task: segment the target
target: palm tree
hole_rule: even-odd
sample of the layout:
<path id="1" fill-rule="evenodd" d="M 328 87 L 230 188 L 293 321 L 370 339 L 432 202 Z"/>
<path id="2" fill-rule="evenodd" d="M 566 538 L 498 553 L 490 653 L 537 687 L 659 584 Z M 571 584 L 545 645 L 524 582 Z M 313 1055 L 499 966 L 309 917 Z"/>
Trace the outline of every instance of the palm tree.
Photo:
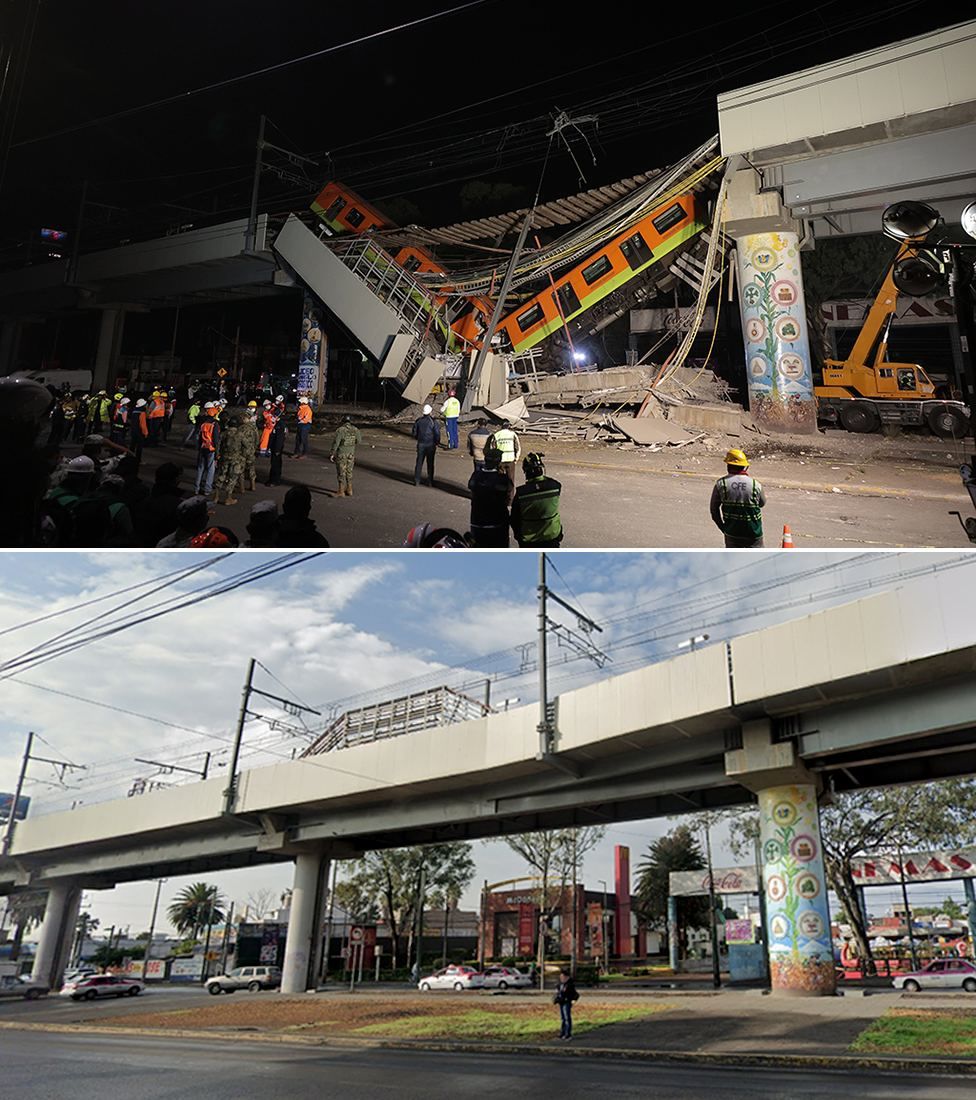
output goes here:
<path id="1" fill-rule="evenodd" d="M 225 919 L 224 909 L 227 901 L 219 894 L 218 887 L 204 882 L 198 882 L 184 888 L 176 897 L 167 910 L 169 919 L 178 932 L 185 936 L 190 935 L 194 938 L 198 938 L 202 930 Z"/>
<path id="2" fill-rule="evenodd" d="M 42 923 L 45 913 L 47 901 L 47 890 L 39 891 L 34 890 L 9 895 L 6 900 L 6 910 L 5 921 L 8 915 L 15 930 L 12 942 L 10 958 L 15 961 L 19 956 L 22 941 L 25 934 Z"/>

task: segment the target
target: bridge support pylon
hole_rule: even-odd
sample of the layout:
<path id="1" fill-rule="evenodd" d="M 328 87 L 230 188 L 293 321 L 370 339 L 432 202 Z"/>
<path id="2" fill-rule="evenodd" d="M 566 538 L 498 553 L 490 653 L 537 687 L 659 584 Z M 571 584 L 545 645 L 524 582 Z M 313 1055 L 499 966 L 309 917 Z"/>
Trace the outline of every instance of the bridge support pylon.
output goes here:
<path id="1" fill-rule="evenodd" d="M 32 973 L 34 979 L 48 984 L 52 991 L 59 989 L 68 963 L 77 923 L 81 900 L 81 887 L 72 881 L 64 881 L 51 884 L 48 893 L 44 916 L 39 932 Z"/>
<path id="2" fill-rule="evenodd" d="M 726 753 L 726 772 L 758 794 L 760 821 L 760 841 L 766 909 L 766 928 L 772 993 L 798 996 L 834 995 L 836 989 L 831 927 L 819 824 L 816 780 L 797 757 L 792 742 L 773 742 L 768 719 L 744 723 L 741 748 Z"/>
<path id="3" fill-rule="evenodd" d="M 316 949 L 321 939 L 326 884 L 330 866 L 330 858 L 319 850 L 299 853 L 296 858 L 288 928 L 282 971 L 281 993 L 304 992 L 315 985 L 318 975 L 313 973 L 318 953 Z"/>

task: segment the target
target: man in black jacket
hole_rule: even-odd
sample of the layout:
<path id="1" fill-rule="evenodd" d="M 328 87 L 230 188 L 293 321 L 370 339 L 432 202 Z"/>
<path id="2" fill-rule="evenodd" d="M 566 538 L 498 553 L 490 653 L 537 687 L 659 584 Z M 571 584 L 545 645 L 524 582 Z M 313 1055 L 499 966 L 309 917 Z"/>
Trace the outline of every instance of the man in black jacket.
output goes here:
<path id="1" fill-rule="evenodd" d="M 574 981 L 568 969 L 564 968 L 560 970 L 559 983 L 553 999 L 554 1003 L 558 1005 L 560 1009 L 561 1024 L 560 1039 L 570 1040 L 572 1036 L 572 1004 L 580 998 Z"/>
<path id="2" fill-rule="evenodd" d="M 428 475 L 426 484 L 432 488 L 434 479 L 434 465 L 436 449 L 440 441 L 440 430 L 438 425 L 431 415 L 432 407 L 426 403 L 423 407 L 423 415 L 415 421 L 412 430 L 412 435 L 417 441 L 417 455 L 415 469 L 415 485 L 419 486 L 421 479 L 422 467 L 426 461 Z"/>
<path id="3" fill-rule="evenodd" d="M 470 531 L 475 548 L 507 548 L 509 544 L 508 531 L 510 520 L 508 508 L 509 477 L 499 469 L 501 452 L 489 443 L 485 448 L 482 468 L 476 468 L 469 481 L 468 488 L 471 495 Z"/>

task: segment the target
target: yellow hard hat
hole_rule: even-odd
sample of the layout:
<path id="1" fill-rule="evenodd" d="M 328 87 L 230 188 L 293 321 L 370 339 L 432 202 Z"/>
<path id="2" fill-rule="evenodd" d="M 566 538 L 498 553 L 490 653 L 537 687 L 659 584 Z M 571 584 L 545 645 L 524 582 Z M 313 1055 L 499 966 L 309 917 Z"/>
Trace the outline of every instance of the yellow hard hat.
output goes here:
<path id="1" fill-rule="evenodd" d="M 157 398 L 161 395 L 160 394 L 158 390 L 153 390 L 151 395 L 153 398 Z"/>
<path id="2" fill-rule="evenodd" d="M 247 407 L 250 408 L 257 408 L 257 402 L 253 400 L 251 400 L 250 402 L 249 400 Z"/>
<path id="3" fill-rule="evenodd" d="M 168 397 L 168 391 L 161 391 L 159 395 L 159 396 L 164 397 Z"/>
<path id="4" fill-rule="evenodd" d="M 725 463 L 729 466 L 747 467 L 749 464 L 747 457 L 742 450 L 733 448 L 728 451 L 725 457 Z"/>
<path id="5" fill-rule="evenodd" d="M 121 400 L 123 396 L 122 392 L 118 392 L 114 394 L 114 400 Z"/>

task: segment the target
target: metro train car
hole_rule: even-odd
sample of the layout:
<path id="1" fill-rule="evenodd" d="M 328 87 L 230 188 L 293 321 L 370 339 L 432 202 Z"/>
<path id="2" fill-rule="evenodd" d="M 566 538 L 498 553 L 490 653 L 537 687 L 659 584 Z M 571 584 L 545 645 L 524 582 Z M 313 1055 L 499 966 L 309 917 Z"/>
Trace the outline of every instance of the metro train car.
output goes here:
<path id="1" fill-rule="evenodd" d="M 332 232 L 337 234 L 346 233 L 362 234 L 374 229 L 391 228 L 391 223 L 378 211 L 353 191 L 337 181 L 329 181 L 313 202 L 311 208 Z"/>

